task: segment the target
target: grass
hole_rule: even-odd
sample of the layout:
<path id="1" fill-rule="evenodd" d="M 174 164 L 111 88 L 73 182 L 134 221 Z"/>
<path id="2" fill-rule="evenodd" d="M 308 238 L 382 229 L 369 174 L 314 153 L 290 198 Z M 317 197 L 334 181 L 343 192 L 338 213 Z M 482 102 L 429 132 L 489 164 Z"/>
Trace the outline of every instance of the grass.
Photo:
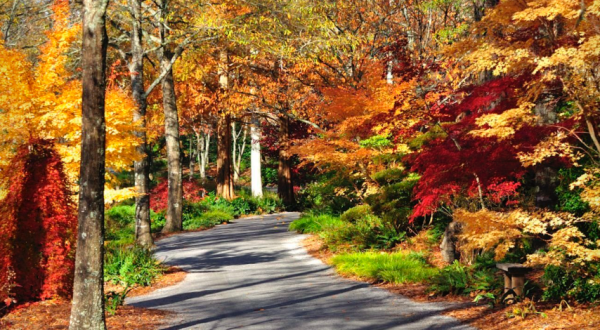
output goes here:
<path id="1" fill-rule="evenodd" d="M 295 231 L 301 233 L 306 233 L 315 234 L 321 232 L 326 229 L 336 227 L 343 225 L 343 222 L 337 217 L 331 215 L 325 214 L 318 215 L 316 214 L 306 213 L 308 214 L 303 214 L 301 218 L 292 222 L 289 227 L 289 231 Z"/>
<path id="2" fill-rule="evenodd" d="M 185 220 L 183 224 L 184 230 L 208 229 L 220 224 L 233 220 L 233 215 L 227 212 L 220 210 L 210 210 L 205 212 L 198 216 Z"/>
<path id="3" fill-rule="evenodd" d="M 397 252 L 391 254 L 374 252 L 362 252 L 360 253 L 354 253 L 337 255 L 332 259 L 332 263 L 340 274 L 348 276 L 356 276 L 376 281 L 396 284 L 411 283 L 420 283 L 428 280 L 438 273 L 438 270 L 428 265 L 422 255 L 417 253 Z"/>

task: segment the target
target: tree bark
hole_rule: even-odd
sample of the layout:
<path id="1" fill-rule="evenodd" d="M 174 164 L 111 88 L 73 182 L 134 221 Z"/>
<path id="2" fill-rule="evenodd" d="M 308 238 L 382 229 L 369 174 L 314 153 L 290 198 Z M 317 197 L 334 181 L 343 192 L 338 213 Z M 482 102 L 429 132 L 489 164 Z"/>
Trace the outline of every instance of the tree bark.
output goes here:
<path id="1" fill-rule="evenodd" d="M 290 146 L 289 135 L 290 118 L 284 115 L 281 119 L 280 123 L 279 150 L 278 183 L 278 194 L 286 206 L 293 206 L 294 202 L 293 180 L 292 175 L 292 160 L 289 151 Z"/>
<path id="2" fill-rule="evenodd" d="M 558 202 L 558 197 L 556 193 L 556 189 L 558 184 L 558 173 L 554 168 L 546 166 L 547 167 L 537 167 L 535 170 L 536 196 L 535 205 L 541 208 L 552 208 L 556 206 Z M 534 111 L 538 118 L 537 125 L 551 125 L 556 123 L 557 119 L 556 106 L 552 103 L 553 97 L 550 95 L 540 98 L 535 106 Z"/>
<path id="3" fill-rule="evenodd" d="M 133 120 L 138 123 L 140 129 L 136 134 L 141 141 L 137 149 L 142 158 L 141 160 L 134 163 L 136 198 L 136 209 L 135 213 L 136 225 L 135 229 L 136 243 L 141 246 L 150 247 L 153 243 L 151 234 L 150 219 L 149 178 L 149 168 L 150 164 L 147 149 L 146 118 L 146 112 L 147 106 L 144 85 L 143 63 L 144 57 L 142 22 L 142 17 L 141 0 L 131 0 L 129 3 L 130 9 L 134 16 L 132 21 L 131 48 L 131 59 L 129 66 L 132 93 L 137 106 L 134 112 Z"/>
<path id="4" fill-rule="evenodd" d="M 251 181 L 252 195 L 255 197 L 262 197 L 263 195 L 262 183 L 261 160 L 261 151 L 260 138 L 261 140 L 259 125 L 258 120 L 253 117 L 251 127 Z"/>
<path id="5" fill-rule="evenodd" d="M 232 154 L 231 141 L 232 137 L 231 128 L 231 117 L 229 114 L 220 116 L 217 131 L 218 138 L 217 165 L 217 195 L 226 199 L 230 200 L 234 198 L 234 194 L 232 166 Z"/>
<path id="6" fill-rule="evenodd" d="M 236 127 L 236 123 L 234 120 L 232 123 L 232 149 L 233 163 L 232 161 L 233 169 L 233 180 L 234 184 L 237 183 L 237 182 L 239 178 L 238 174 L 237 161 L 237 143 L 239 135 L 237 133 Z"/>
<path id="7" fill-rule="evenodd" d="M 245 152 L 247 136 L 247 126 L 241 127 L 239 133 L 236 130 L 235 121 L 232 125 L 233 143 L 233 165 L 234 183 L 237 183 L 239 180 L 242 160 L 244 152 Z M 241 141 L 239 140 L 241 135 Z"/>
<path id="8" fill-rule="evenodd" d="M 78 222 L 78 236 L 75 266 L 74 288 L 69 329 L 74 330 L 84 329 L 105 330 L 103 273 L 104 243 L 104 200 L 106 135 L 105 122 L 106 57 L 108 40 L 105 26 L 106 8 L 109 0 L 84 0 L 82 63 L 83 70 L 82 77 L 83 92 L 82 97 L 82 139 Z"/>
<path id="9" fill-rule="evenodd" d="M 217 127 L 218 148 L 217 153 L 217 195 L 226 199 L 230 200 L 234 198 L 233 178 L 232 167 L 232 147 L 231 143 L 232 135 L 232 121 L 231 116 L 225 108 L 219 116 Z M 228 51 L 225 49 L 220 52 L 219 79 L 219 84 L 222 91 L 227 92 L 229 85 L 229 75 L 228 68 L 229 64 Z"/>
<path id="10" fill-rule="evenodd" d="M 178 113 L 172 68 L 168 68 L 174 54 L 165 48 L 161 60 L 162 70 L 169 70 L 162 82 L 163 96 L 163 104 L 165 120 L 165 130 L 168 165 L 168 204 L 166 218 L 166 223 L 162 231 L 164 233 L 174 232 L 182 230 L 183 191 L 182 184 L 182 171 L 179 130 Z"/>
<path id="11" fill-rule="evenodd" d="M 208 145 L 210 142 L 210 134 L 205 134 L 201 132 L 194 130 L 194 133 L 196 137 L 196 151 L 197 161 L 199 168 L 199 174 L 202 180 L 206 179 L 206 166 L 208 158 Z"/>
<path id="12" fill-rule="evenodd" d="M 198 150 L 194 148 L 194 137 L 192 136 L 193 137 L 189 137 L 189 142 L 190 146 L 189 155 L 190 158 L 189 163 L 189 171 L 190 171 L 188 180 L 191 182 L 193 180 L 195 172 L 195 168 L 196 164 L 195 165 L 196 150 Z"/>

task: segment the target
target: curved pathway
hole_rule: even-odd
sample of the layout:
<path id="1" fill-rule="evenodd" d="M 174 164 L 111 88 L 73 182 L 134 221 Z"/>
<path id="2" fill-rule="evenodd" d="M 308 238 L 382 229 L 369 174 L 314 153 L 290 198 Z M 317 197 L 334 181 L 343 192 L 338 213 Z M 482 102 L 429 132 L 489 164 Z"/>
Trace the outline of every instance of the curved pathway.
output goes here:
<path id="1" fill-rule="evenodd" d="M 417 303 L 405 298 L 366 284 L 341 278 L 335 275 L 331 269 L 320 261 L 309 256 L 299 243 L 305 236 L 287 232 L 290 222 L 298 218 L 298 213 L 284 213 L 244 219 L 203 232 L 186 233 L 164 239 L 157 243 L 156 254 L 159 259 L 170 265 L 176 265 L 189 272 L 184 281 L 174 286 L 162 289 L 145 296 L 128 299 L 127 303 L 134 306 L 166 310 L 176 312 L 177 316 L 166 329 L 366 329 L 472 329 L 451 318 L 440 315 L 444 305 Z"/>

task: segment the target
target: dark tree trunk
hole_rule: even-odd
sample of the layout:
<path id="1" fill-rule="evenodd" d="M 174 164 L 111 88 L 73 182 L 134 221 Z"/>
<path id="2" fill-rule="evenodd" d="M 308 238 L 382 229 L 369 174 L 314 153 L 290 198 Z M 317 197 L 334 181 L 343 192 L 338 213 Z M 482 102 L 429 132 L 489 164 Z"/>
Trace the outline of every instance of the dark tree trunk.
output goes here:
<path id="1" fill-rule="evenodd" d="M 558 197 L 556 193 L 558 182 L 557 178 L 558 174 L 554 168 L 548 167 L 538 167 L 535 171 L 536 195 L 535 206 L 542 208 L 554 208 L 558 202 Z M 555 124 L 557 120 L 556 106 L 553 104 L 554 96 L 548 95 L 539 100 L 535 107 L 535 112 L 538 117 L 538 125 L 548 125 Z"/>
<path id="2" fill-rule="evenodd" d="M 150 247 L 153 243 L 150 228 L 149 171 L 150 162 L 147 147 L 146 122 L 146 110 L 147 106 L 144 85 L 143 64 L 144 56 L 142 24 L 142 12 L 140 0 L 129 0 L 130 9 L 134 16 L 132 21 L 131 50 L 130 72 L 132 93 L 137 105 L 133 120 L 139 124 L 140 131 L 136 133 L 141 141 L 137 149 L 142 158 L 141 160 L 134 163 L 135 181 L 136 192 L 138 195 L 136 198 L 136 209 L 135 213 L 136 223 L 135 233 L 136 237 L 136 244 L 143 246 Z"/>
<path id="3" fill-rule="evenodd" d="M 108 42 L 105 25 L 106 8 L 109 0 L 84 0 L 82 59 L 82 84 L 83 88 L 82 101 L 82 139 L 78 222 L 79 220 L 73 297 L 69 329 L 74 330 L 84 329 L 105 330 L 103 279 L 104 208 L 105 160 L 105 145 L 106 141 L 105 122 L 105 77 L 107 44 Z"/>
<path id="4" fill-rule="evenodd" d="M 289 150 L 290 146 L 289 131 L 290 120 L 287 116 L 283 116 L 280 121 L 279 152 L 278 181 L 278 194 L 286 206 L 293 206 L 294 202 L 293 180 L 292 175 L 292 159 Z"/>
<path id="5" fill-rule="evenodd" d="M 232 121 L 231 114 L 221 113 L 217 125 L 217 140 L 218 145 L 217 156 L 217 195 L 227 199 L 234 199 L 232 162 L 232 132 L 231 125 Z M 220 87 L 223 92 L 227 92 L 229 85 L 229 75 L 228 68 L 229 66 L 228 53 L 225 49 L 220 52 L 219 83 Z"/>
<path id="6" fill-rule="evenodd" d="M 227 199 L 233 199 L 234 197 L 233 177 L 232 168 L 232 148 L 231 141 L 232 137 L 231 122 L 231 115 L 223 115 L 225 116 L 220 116 L 217 129 L 218 140 L 217 163 L 217 195 Z"/>
<path id="7" fill-rule="evenodd" d="M 175 88 L 172 69 L 168 69 L 168 73 L 162 81 L 164 114 L 165 118 L 165 130 L 168 165 L 168 205 L 165 226 L 161 232 L 173 232 L 182 230 L 182 216 L 183 200 L 182 173 L 178 113 L 176 102 Z M 162 58 L 162 69 L 167 70 L 172 59 L 173 54 L 165 48 Z M 192 155 L 189 156 L 193 159 Z"/>
<path id="8" fill-rule="evenodd" d="M 487 10 L 490 9 L 494 8 L 499 2 L 499 0 L 486 0 L 481 4 L 477 4 L 475 1 L 473 4 L 473 11 L 474 9 L 473 16 L 474 20 L 477 22 L 481 21 L 486 13 Z"/>

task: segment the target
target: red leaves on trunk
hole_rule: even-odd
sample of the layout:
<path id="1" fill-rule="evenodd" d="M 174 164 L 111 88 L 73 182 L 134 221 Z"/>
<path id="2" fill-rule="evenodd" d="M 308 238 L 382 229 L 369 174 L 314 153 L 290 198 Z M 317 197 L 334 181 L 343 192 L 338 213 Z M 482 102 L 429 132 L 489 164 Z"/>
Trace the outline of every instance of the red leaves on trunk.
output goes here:
<path id="1" fill-rule="evenodd" d="M 75 235 L 77 226 L 76 207 L 72 199 L 72 194 L 67 187 L 67 179 L 64 173 L 62 161 L 50 141 L 32 140 L 26 145 L 21 146 L 13 162 L 12 171 L 12 182 L 7 195 L 0 205 L 1 220 L 0 228 L 0 300 L 7 301 L 14 298 L 18 303 L 60 296 L 65 297 L 71 294 L 74 267 Z"/>

